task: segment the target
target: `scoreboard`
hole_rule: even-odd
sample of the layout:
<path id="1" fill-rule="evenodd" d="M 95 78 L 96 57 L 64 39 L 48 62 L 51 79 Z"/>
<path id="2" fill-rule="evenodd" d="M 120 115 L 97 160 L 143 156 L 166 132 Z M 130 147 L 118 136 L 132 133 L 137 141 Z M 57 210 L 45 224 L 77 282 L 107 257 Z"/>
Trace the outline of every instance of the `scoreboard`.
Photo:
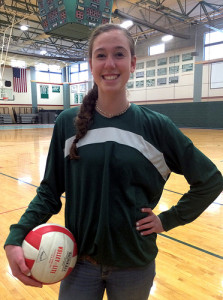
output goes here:
<path id="1" fill-rule="evenodd" d="M 38 0 L 39 11 L 42 23 L 43 28 L 45 33 L 52 33 L 60 36 L 72 38 L 76 40 L 83 40 L 87 39 L 90 33 L 91 29 L 101 24 L 109 23 L 110 21 L 112 10 L 113 0 Z"/>

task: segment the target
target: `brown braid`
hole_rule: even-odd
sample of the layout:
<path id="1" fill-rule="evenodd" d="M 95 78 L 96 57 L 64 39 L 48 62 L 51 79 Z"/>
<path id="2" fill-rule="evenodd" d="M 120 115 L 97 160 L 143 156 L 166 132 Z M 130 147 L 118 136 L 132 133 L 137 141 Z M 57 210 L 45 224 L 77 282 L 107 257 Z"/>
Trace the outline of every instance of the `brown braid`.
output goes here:
<path id="1" fill-rule="evenodd" d="M 76 136 L 71 147 L 69 155 L 70 159 L 77 159 L 81 158 L 78 155 L 77 151 L 77 147 L 76 145 L 79 140 L 86 134 L 92 122 L 95 109 L 96 100 L 98 99 L 98 88 L 96 84 L 94 84 L 93 88 L 89 91 L 87 95 L 83 98 L 83 102 L 81 106 L 78 114 L 76 118 L 75 119 L 75 126 L 77 130 L 76 132 Z"/>
<path id="2" fill-rule="evenodd" d="M 81 107 L 80 105 L 80 110 L 76 118 L 75 117 L 76 136 L 71 147 L 69 155 L 70 159 L 79 159 L 77 148 L 77 143 L 80 139 L 84 137 L 92 123 L 96 102 L 98 98 L 98 88 L 96 84 L 94 84 L 93 89 L 92 88 L 84 98 Z M 113 30 L 119 30 L 123 32 L 127 38 L 129 42 L 130 51 L 132 56 L 135 55 L 135 44 L 129 32 L 125 29 L 116 24 L 105 24 L 97 27 L 92 33 L 89 42 L 88 58 L 92 58 L 93 44 L 97 36 L 98 36 L 102 33 L 107 32 Z"/>

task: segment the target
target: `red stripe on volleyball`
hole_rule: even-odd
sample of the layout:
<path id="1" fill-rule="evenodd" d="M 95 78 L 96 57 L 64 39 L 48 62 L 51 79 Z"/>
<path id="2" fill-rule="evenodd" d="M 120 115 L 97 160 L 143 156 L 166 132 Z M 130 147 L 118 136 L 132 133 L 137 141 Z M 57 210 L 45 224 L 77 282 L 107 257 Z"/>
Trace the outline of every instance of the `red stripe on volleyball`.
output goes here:
<path id="1" fill-rule="evenodd" d="M 64 278 L 66 277 L 72 272 L 73 268 L 69 268 Z"/>
<path id="2" fill-rule="evenodd" d="M 61 227 L 56 225 L 48 224 L 46 224 L 39 228 L 32 230 L 35 232 L 41 235 L 51 232 L 60 232 L 65 234 L 70 237 L 70 238 L 75 244 L 75 240 L 72 233 L 67 229 L 65 227 Z"/>
<path id="3" fill-rule="evenodd" d="M 26 242 L 33 246 L 35 248 L 39 250 L 41 242 L 42 237 L 43 236 L 39 234 L 34 231 L 30 231 L 32 232 L 29 232 L 27 236 L 25 238 Z"/>
<path id="4" fill-rule="evenodd" d="M 26 258 L 25 260 L 26 264 L 30 270 L 31 270 L 35 262 L 35 260 L 28 259 Z"/>

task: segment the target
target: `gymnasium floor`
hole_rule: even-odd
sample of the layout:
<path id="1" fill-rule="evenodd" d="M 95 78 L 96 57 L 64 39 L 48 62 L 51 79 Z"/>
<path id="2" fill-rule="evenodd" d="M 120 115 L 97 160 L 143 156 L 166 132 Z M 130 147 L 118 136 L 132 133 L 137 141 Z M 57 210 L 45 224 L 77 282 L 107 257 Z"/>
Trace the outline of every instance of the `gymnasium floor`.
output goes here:
<path id="1" fill-rule="evenodd" d="M 158 241 L 159 253 L 157 259 L 157 273 L 151 293 L 150 300 L 223 300 L 223 194 L 221 194 L 209 208 L 196 220 L 192 223 L 158 235 Z M 36 189 L 43 175 L 47 153 L 52 132 L 53 125 L 0 125 L 0 173 L 1 191 L 0 214 L 1 221 L 0 250 L 1 271 L 0 278 L 0 299 L 9 300 L 56 300 L 59 289 L 59 284 L 49 285 L 39 289 L 24 286 L 11 275 L 3 249 L 3 245 L 8 233 L 10 224 L 17 222 L 20 217 L 35 194 Z M 187 129 L 181 129 L 185 134 L 189 136 L 198 148 L 203 151 L 218 167 L 223 174 L 223 130 Z M 155 210 L 156 213 L 167 209 L 177 202 L 183 193 L 187 191 L 188 185 L 185 179 L 181 176 L 172 174 L 166 185 L 160 202 Z M 52 218 L 51 222 L 64 225 L 63 217 L 64 209 L 60 213 Z M 108 298 L 105 294 L 104 300 Z M 65 201 L 64 196 L 61 201 Z"/>

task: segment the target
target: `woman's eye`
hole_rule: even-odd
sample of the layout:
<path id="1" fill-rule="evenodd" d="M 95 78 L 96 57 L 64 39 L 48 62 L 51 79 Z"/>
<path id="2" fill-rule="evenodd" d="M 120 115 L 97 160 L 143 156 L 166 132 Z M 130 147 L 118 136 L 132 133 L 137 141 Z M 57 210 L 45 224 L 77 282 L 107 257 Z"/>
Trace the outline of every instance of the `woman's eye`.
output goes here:
<path id="1" fill-rule="evenodd" d="M 125 55 L 121 52 L 118 52 L 114 55 L 117 57 L 123 57 Z"/>
<path id="2" fill-rule="evenodd" d="M 99 54 L 98 53 L 97 58 L 104 58 L 106 56 L 103 54 Z"/>

